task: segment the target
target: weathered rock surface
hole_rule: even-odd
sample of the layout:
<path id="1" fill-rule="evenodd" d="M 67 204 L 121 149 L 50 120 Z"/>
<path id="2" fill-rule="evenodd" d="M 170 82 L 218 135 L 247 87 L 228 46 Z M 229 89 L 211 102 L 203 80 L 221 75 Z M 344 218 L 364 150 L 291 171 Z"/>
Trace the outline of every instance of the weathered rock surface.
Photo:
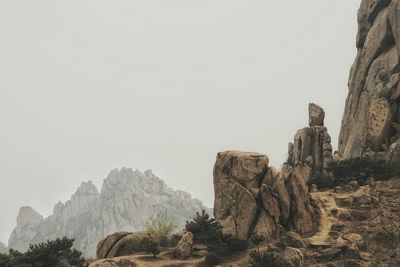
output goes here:
<path id="1" fill-rule="evenodd" d="M 297 162 L 301 162 L 303 165 L 303 175 L 308 185 L 315 183 L 318 185 L 319 178 L 327 174 L 327 168 L 333 158 L 332 153 L 331 138 L 328 133 L 327 128 L 323 126 L 324 122 L 325 113 L 322 108 L 315 104 L 311 103 L 309 106 L 309 127 L 298 130 L 294 138 L 294 142 L 289 144 L 288 158 L 287 161 L 293 167 Z"/>
<path id="2" fill-rule="evenodd" d="M 174 257 L 180 259 L 186 259 L 190 257 L 191 255 L 193 243 L 193 234 L 190 232 L 186 232 L 178 243 L 174 251 Z"/>
<path id="3" fill-rule="evenodd" d="M 1 241 L 0 243 L 0 253 L 7 253 L 8 252 L 6 247 Z"/>
<path id="4" fill-rule="evenodd" d="M 17 218 L 17 226 L 13 231 L 9 239 L 9 248 L 18 248 L 21 250 L 27 250 L 29 246 L 29 243 L 33 240 L 37 233 L 37 228 L 43 221 L 43 216 L 29 206 L 25 206 L 20 208 Z"/>
<path id="5" fill-rule="evenodd" d="M 391 160 L 399 160 L 400 156 L 396 147 L 400 142 L 399 136 L 400 110 L 399 58 L 400 44 L 399 0 L 362 0 L 358 15 L 359 30 L 357 36 L 357 46 L 358 52 L 350 73 L 349 83 L 349 90 L 344 111 L 339 139 L 339 153 L 342 158 L 351 158 L 365 156 L 374 156 L 381 157 Z"/>
<path id="6" fill-rule="evenodd" d="M 300 234 L 306 234 L 314 232 L 318 226 L 318 209 L 312 202 L 303 174 L 303 166 L 298 163 L 294 169 L 286 164 L 278 173 L 268 166 L 268 157 L 257 153 L 250 153 L 231 151 L 218 153 L 214 169 L 214 186 L 215 198 L 214 213 L 215 217 L 224 227 L 224 231 L 242 239 L 248 239 L 255 231 L 269 239 L 275 238 L 282 227 L 295 230 Z"/>
<path id="7" fill-rule="evenodd" d="M 191 195 L 185 192 L 171 189 L 160 179 L 149 170 L 143 173 L 138 170 L 134 171 L 128 167 L 120 170 L 114 169 L 103 182 L 101 193 L 92 182 L 84 182 L 71 197 L 71 199 L 64 203 L 59 202 L 54 206 L 53 214 L 44 219 L 30 207 L 21 208 L 17 221 L 17 226 L 9 238 L 9 247 L 23 251 L 27 249 L 29 243 L 38 243 L 50 239 L 67 236 L 75 239 L 74 247 L 83 252 L 86 257 L 94 257 L 96 253 L 96 247 L 100 240 L 106 236 L 115 232 L 125 231 L 134 232 L 142 230 L 146 221 L 161 213 L 167 212 L 167 216 L 182 227 L 187 219 L 191 219 L 197 211 L 204 209 L 208 212 L 211 211 L 202 205 L 201 201 L 191 198 Z"/>

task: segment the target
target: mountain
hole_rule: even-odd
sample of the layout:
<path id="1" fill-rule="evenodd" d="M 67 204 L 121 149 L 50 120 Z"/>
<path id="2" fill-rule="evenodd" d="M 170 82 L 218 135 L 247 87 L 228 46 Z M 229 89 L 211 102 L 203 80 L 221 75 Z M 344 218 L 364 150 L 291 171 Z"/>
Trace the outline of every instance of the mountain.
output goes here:
<path id="1" fill-rule="evenodd" d="M 391 0 L 373 0 L 369 1 L 363 0 L 358 13 L 357 54 L 351 70 L 348 84 L 349 88 L 344 111 L 339 139 L 339 155 L 345 158 L 351 158 L 365 156 L 378 157 L 396 161 L 400 160 L 400 66 L 399 62 L 400 46 L 400 24 L 399 19 L 400 1 Z"/>
<path id="2" fill-rule="evenodd" d="M 189 193 L 178 190 L 174 190 L 169 187 L 149 170 L 143 173 L 137 170 L 133 171 L 131 168 L 113 169 L 104 181 L 100 193 L 92 182 L 83 182 L 69 200 L 64 203 L 59 202 L 54 206 L 53 213 L 45 219 L 30 207 L 21 207 L 17 219 L 17 225 L 9 239 L 9 247 L 23 251 L 27 249 L 29 243 L 36 243 L 64 236 L 75 238 L 75 248 L 83 252 L 86 257 L 95 257 L 97 242 L 109 234 L 118 231 L 138 231 L 144 229 L 146 221 L 162 213 L 167 213 L 168 217 L 182 227 L 187 219 L 192 218 L 196 212 L 204 209 L 210 213 L 209 209 L 204 206 L 200 200 L 192 199 Z"/>
<path id="3" fill-rule="evenodd" d="M 0 253 L 6 253 L 7 251 L 7 249 L 5 245 L 1 242 L 0 243 Z"/>

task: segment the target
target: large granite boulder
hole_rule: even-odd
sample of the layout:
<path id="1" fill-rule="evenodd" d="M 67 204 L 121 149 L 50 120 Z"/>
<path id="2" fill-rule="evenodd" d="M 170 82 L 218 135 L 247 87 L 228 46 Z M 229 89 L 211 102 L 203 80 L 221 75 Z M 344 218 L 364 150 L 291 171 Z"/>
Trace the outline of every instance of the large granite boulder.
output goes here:
<path id="1" fill-rule="evenodd" d="M 400 143 L 399 135 L 400 111 L 400 92 L 399 87 L 400 75 L 398 70 L 399 66 L 400 36 L 400 0 L 362 0 L 358 14 L 357 55 L 351 70 L 349 80 L 349 89 L 341 126 L 338 151 L 341 157 L 345 159 L 366 156 L 374 156 L 392 160 L 399 160 L 398 150 L 394 148 Z"/>
<path id="2" fill-rule="evenodd" d="M 127 236 L 131 234 L 132 233 L 126 232 L 116 232 L 106 237 L 99 242 L 97 246 L 97 252 L 96 250 L 97 259 L 101 259 L 106 258 L 113 257 L 115 256 L 115 252 L 111 253 L 110 254 L 111 250 L 116 250 L 114 247 L 120 240 Z"/>
<path id="3" fill-rule="evenodd" d="M 214 215 L 217 221 L 224 227 L 224 231 L 242 239 L 249 239 L 252 234 L 257 233 L 262 235 L 268 239 L 276 238 L 282 228 L 293 229 L 302 234 L 311 234 L 317 229 L 319 216 L 316 205 L 312 205 L 312 200 L 309 194 L 305 179 L 302 173 L 303 169 L 301 164 L 293 168 L 286 163 L 280 172 L 276 172 L 273 168 L 268 167 L 268 157 L 257 153 L 251 153 L 232 151 L 218 153 L 214 169 L 214 191 L 215 195 L 214 210 Z"/>

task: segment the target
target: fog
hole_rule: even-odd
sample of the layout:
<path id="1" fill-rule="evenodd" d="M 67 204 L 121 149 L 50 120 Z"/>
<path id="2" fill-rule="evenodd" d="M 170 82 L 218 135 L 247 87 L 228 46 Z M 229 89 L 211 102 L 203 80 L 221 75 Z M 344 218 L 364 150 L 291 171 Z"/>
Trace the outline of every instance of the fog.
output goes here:
<path id="1" fill-rule="evenodd" d="M 111 169 L 124 166 L 142 170 L 151 169 L 171 187 L 187 191 L 210 207 L 213 203 L 212 169 L 217 152 L 227 150 L 257 151 L 268 155 L 272 165 L 279 167 L 286 159 L 288 142 L 292 140 L 296 130 L 307 125 L 307 108 L 309 101 L 321 105 L 327 113 L 325 121 L 336 147 L 339 128 L 347 90 L 347 77 L 355 55 L 356 15 L 360 0 L 254 1 L 217 0 L 119 1 L 92 0 L 84 1 L 24 1 L 0 1 L 0 174 L 0 241 L 6 243 L 15 224 L 19 207 L 28 204 L 45 216 L 51 214 L 53 206 L 59 200 L 66 201 L 83 180 L 92 180 L 99 187 Z"/>

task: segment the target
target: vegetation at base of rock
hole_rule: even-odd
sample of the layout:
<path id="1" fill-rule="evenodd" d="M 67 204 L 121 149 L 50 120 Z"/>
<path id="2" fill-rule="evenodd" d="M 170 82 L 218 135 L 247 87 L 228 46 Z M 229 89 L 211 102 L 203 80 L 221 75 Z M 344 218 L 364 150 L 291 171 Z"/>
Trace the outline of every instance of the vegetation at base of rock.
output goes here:
<path id="1" fill-rule="evenodd" d="M 265 241 L 266 238 L 263 236 L 259 234 L 255 233 L 251 236 L 251 241 L 255 246 L 256 244 L 257 250 L 258 252 L 259 250 L 259 245 L 264 241 Z"/>
<path id="2" fill-rule="evenodd" d="M 277 254 L 273 252 L 269 252 L 261 253 L 256 250 L 252 250 L 250 253 L 250 266 L 253 267 L 263 267 L 267 266 L 272 267 L 291 267 L 291 265 L 285 261 L 280 258 Z"/>
<path id="3" fill-rule="evenodd" d="M 173 222 L 169 220 L 166 213 L 161 213 L 157 217 L 150 220 L 146 223 L 146 227 L 144 231 L 145 235 L 160 246 L 164 246 L 166 247 L 176 245 L 172 237 L 172 233 L 177 229 L 177 225 Z"/>
<path id="4" fill-rule="evenodd" d="M 59 267 L 70 266 L 74 266 L 79 267 L 84 266 L 84 259 L 79 251 L 71 248 L 75 239 L 69 239 L 65 237 L 39 244 L 29 245 L 28 252 L 22 253 L 16 250 L 10 249 L 9 254 L 0 254 L 0 267 L 42 267 L 55 266 Z"/>
<path id="5" fill-rule="evenodd" d="M 120 250 L 119 255 L 128 255 L 135 252 L 144 252 L 151 253 L 155 258 L 160 252 L 159 247 L 170 247 L 175 246 L 177 242 L 172 235 L 174 231 L 177 227 L 175 223 L 169 221 L 166 214 L 163 214 L 151 220 L 146 223 L 146 227 L 144 231 L 136 233 L 136 238 L 132 238 L 122 246 Z"/>
<path id="6" fill-rule="evenodd" d="M 391 177 L 400 176 L 400 162 L 391 162 L 383 159 L 368 157 L 360 157 L 358 158 L 348 159 L 337 161 L 332 162 L 329 167 L 329 171 L 333 174 L 335 185 L 346 184 L 353 180 L 357 180 L 360 185 L 365 185 L 368 178 L 373 177 L 378 180 L 386 180 Z"/>
<path id="7" fill-rule="evenodd" d="M 185 229 L 190 232 L 194 235 L 194 240 L 200 242 L 204 244 L 208 247 L 209 251 L 218 251 L 224 254 L 228 252 L 235 252 L 245 250 L 248 246 L 248 241 L 239 239 L 230 234 L 223 234 L 223 227 L 213 218 L 212 218 L 203 210 L 201 214 L 198 211 L 192 221 L 186 223 Z"/>
<path id="8" fill-rule="evenodd" d="M 198 211 L 192 221 L 187 221 L 185 227 L 186 231 L 191 232 L 194 236 L 194 240 L 206 244 L 213 241 L 215 238 L 219 239 L 223 235 L 222 226 L 217 222 L 216 222 L 215 218 L 211 218 L 203 209 L 201 215 Z"/>

